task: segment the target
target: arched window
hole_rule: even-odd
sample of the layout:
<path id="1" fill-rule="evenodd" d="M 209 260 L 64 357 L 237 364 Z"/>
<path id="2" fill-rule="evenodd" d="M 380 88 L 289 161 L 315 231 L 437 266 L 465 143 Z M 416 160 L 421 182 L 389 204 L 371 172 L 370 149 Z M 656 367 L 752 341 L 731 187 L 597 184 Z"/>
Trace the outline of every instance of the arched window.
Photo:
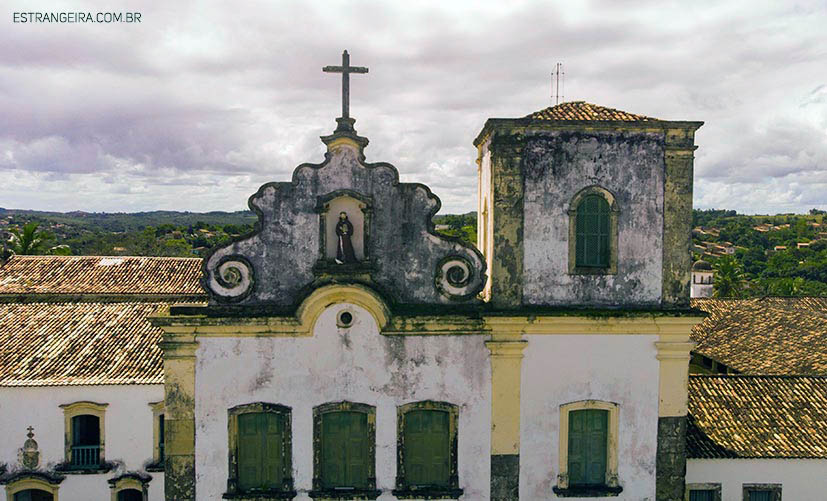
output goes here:
<path id="1" fill-rule="evenodd" d="M 619 211 L 613 195 L 609 191 L 597 186 L 590 186 L 577 193 L 573 198 L 568 212 L 570 216 L 569 247 L 569 274 L 615 274 L 617 265 L 617 218 Z"/>
<path id="2" fill-rule="evenodd" d="M 111 491 L 110 501 L 148 501 L 148 484 L 153 478 L 145 473 L 137 472 L 127 472 L 108 480 Z"/>
<path id="3" fill-rule="evenodd" d="M 458 407 L 452 404 L 443 402 L 426 401 L 406 404 L 398 408 L 397 486 L 393 493 L 398 497 L 419 497 L 423 495 L 442 498 L 459 498 L 463 492 L 458 486 L 457 463 L 457 435 Z"/>
<path id="4" fill-rule="evenodd" d="M 122 490 L 117 493 L 117 501 L 144 501 L 143 494 L 142 492 L 136 489 L 130 489 L 132 488 Z"/>
<path id="5" fill-rule="evenodd" d="M 13 474 L 2 480 L 5 484 L 5 499 L 12 501 L 58 501 L 58 495 L 59 485 L 62 481 L 64 477 L 49 474 L 38 471 L 24 470 Z"/>

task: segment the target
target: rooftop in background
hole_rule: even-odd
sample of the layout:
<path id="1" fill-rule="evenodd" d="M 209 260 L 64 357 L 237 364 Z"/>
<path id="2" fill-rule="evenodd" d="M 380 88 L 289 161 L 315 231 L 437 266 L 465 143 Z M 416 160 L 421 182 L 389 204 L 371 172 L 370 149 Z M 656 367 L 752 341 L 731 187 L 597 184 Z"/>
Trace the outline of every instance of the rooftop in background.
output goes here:
<path id="1" fill-rule="evenodd" d="M 561 103 L 530 114 L 524 117 L 530 119 L 548 120 L 605 121 L 621 121 L 630 122 L 653 121 L 659 121 L 659 119 L 631 113 L 615 109 L 588 103 L 584 101 L 574 101 Z"/>
<path id="2" fill-rule="evenodd" d="M 697 298 L 692 300 L 692 306 L 709 313 L 708 317 L 692 330 L 692 338 L 697 344 L 695 351 L 745 374 L 785 375 L 827 375 L 827 297 L 803 297 L 797 298 L 767 297 L 766 298 L 736 299 Z"/>
<path id="3" fill-rule="evenodd" d="M 202 259 L 197 258 L 69 256 L 14 256 L 0 268 L 0 296 L 43 295 L 100 295 L 175 296 L 206 297 L 200 285 Z"/>
<path id="4" fill-rule="evenodd" d="M 687 457 L 692 458 L 827 458 L 827 434 L 823 433 L 827 426 L 827 377 L 781 376 L 708 376 L 692 375 L 689 379 L 689 425 L 687 433 Z"/>
<path id="5" fill-rule="evenodd" d="M 50 303 L 12 303 L 0 304 L 0 386 L 102 385 L 107 384 L 163 384 L 163 361 L 159 344 L 163 332 L 149 323 L 147 317 L 161 312 L 168 307 L 166 303 L 139 302 L 133 303 L 54 302 Z"/>

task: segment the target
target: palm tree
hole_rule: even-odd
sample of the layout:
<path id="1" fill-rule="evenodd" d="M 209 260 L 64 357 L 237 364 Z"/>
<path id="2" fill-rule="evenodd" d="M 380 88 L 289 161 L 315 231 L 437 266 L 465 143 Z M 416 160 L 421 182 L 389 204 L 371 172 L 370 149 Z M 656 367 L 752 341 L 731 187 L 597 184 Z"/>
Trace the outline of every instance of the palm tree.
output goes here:
<path id="1" fill-rule="evenodd" d="M 744 283 L 744 275 L 740 264 L 733 256 L 727 255 L 718 259 L 714 266 L 715 272 L 713 285 L 714 293 L 714 297 L 741 297 Z"/>
<path id="2" fill-rule="evenodd" d="M 19 228 L 14 228 L 10 230 L 12 235 L 11 239 L 12 249 L 16 254 L 23 255 L 32 255 L 39 254 L 43 249 L 44 240 L 46 235 L 42 232 L 38 231 L 39 223 L 35 222 L 29 222 L 23 226 L 22 232 Z"/>

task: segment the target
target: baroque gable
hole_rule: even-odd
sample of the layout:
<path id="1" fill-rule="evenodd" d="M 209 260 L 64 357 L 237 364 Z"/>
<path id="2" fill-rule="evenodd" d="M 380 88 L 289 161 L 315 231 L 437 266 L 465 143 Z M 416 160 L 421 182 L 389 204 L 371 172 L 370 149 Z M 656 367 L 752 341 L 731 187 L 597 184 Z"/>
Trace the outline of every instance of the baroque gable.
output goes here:
<path id="1" fill-rule="evenodd" d="M 292 309 L 315 288 L 334 283 L 359 283 L 377 291 L 392 305 L 439 305 L 476 302 L 486 278 L 484 259 L 477 249 L 459 240 L 436 232 L 432 220 L 442 204 L 425 184 L 400 182 L 397 169 L 387 162 L 367 163 L 363 151 L 369 140 L 356 135 L 351 118 L 338 118 L 339 126 L 334 134 L 321 138 L 328 148 L 323 163 L 299 165 L 293 172 L 292 181 L 266 183 L 247 202 L 259 219 L 253 232 L 214 250 L 204 261 L 203 287 L 209 292 L 211 305 L 235 305 Z"/>

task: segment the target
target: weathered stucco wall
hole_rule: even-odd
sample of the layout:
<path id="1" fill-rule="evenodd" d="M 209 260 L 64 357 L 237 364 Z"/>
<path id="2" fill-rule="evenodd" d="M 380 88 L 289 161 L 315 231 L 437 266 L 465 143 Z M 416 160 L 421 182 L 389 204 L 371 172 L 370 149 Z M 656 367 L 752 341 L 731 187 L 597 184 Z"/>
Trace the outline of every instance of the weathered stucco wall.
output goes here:
<path id="1" fill-rule="evenodd" d="M 260 232 L 215 250 L 205 261 L 205 284 L 213 302 L 229 302 L 244 305 L 296 306 L 311 285 L 318 286 L 320 280 L 330 280 L 329 274 L 345 270 L 327 267 L 327 273 L 313 272 L 322 257 L 319 206 L 337 193 L 357 198 L 370 208 L 370 220 L 365 231 L 365 250 L 370 259 L 369 267 L 357 271 L 369 275 L 371 286 L 383 293 L 390 302 L 406 304 L 452 304 L 458 301 L 474 302 L 485 281 L 485 266 L 480 253 L 473 246 L 434 233 L 431 218 L 440 207 L 440 201 L 425 185 L 399 182 L 398 172 L 392 165 L 385 163 L 366 164 L 357 143 L 347 139 L 330 147 L 323 164 L 303 164 L 294 170 L 292 182 L 265 183 L 248 203 L 259 215 Z M 470 280 L 463 286 L 467 298 L 447 298 L 434 286 L 439 263 L 450 256 L 466 261 L 472 272 Z M 231 276 L 237 271 L 241 273 L 241 279 Z M 236 269 L 230 275 L 227 266 Z M 355 280 L 352 270 L 348 279 Z"/>
<path id="2" fill-rule="evenodd" d="M 556 485 L 559 471 L 559 425 L 560 405 L 589 399 L 619 403 L 618 479 L 623 491 L 618 499 L 655 501 L 655 474 L 658 414 L 658 378 L 659 364 L 655 357 L 657 336 L 587 335 L 529 335 L 522 367 L 521 406 L 520 499 L 557 499 L 551 488 Z"/>
<path id="3" fill-rule="evenodd" d="M 688 459 L 686 483 L 720 483 L 722 488 L 722 501 L 743 501 L 743 484 L 753 484 L 782 483 L 782 499 L 793 501 L 823 500 L 827 491 L 827 459 L 797 459 L 793 460 L 777 459 Z"/>
<path id="4" fill-rule="evenodd" d="M 664 146 L 662 134 L 623 132 L 588 132 L 548 131 L 527 138 L 523 149 L 524 211 L 523 303 L 534 305 L 603 305 L 622 306 L 656 305 L 660 303 L 662 286 Z M 617 275 L 569 275 L 569 211 L 571 199 L 582 189 L 594 185 L 607 189 L 614 195 L 619 209 L 618 226 Z"/>
<path id="5" fill-rule="evenodd" d="M 64 460 L 64 412 L 60 405 L 81 401 L 90 401 L 109 404 L 105 412 L 105 460 L 120 464 L 118 468 L 105 474 L 67 475 L 60 485 L 59 494 L 60 501 L 108 500 L 111 492 L 107 480 L 127 471 L 139 471 L 153 459 L 153 413 L 148 403 L 164 400 L 163 385 L 108 385 L 104 386 L 73 386 L 20 388 L 0 387 L 0 462 L 6 463 L 11 471 L 18 463 L 18 452 L 26 438 L 26 428 L 32 425 L 41 455 L 41 469 L 50 469 Z M 149 485 L 149 501 L 162 500 L 164 495 L 164 480 L 162 472 L 151 472 L 152 480 Z M 5 499 L 5 489 L 0 487 L 0 499 Z"/>
<path id="6" fill-rule="evenodd" d="M 347 304 L 336 304 L 325 310 L 318 319 L 312 337 L 270 337 L 200 338 L 196 370 L 196 490 L 200 499 L 218 499 L 225 492 L 228 472 L 227 409 L 240 404 L 263 401 L 282 404 L 292 408 L 294 483 L 299 494 L 296 499 L 307 500 L 313 477 L 312 420 L 314 407 L 324 403 L 347 400 L 376 406 L 376 466 L 377 488 L 383 490 L 383 500 L 395 499 L 390 492 L 395 486 L 397 406 L 409 402 L 427 400 L 447 401 L 459 406 L 458 448 L 459 486 L 465 490 L 463 500 L 485 500 L 489 498 L 489 470 L 491 406 L 490 364 L 482 336 L 384 336 L 380 334 L 373 318 L 366 310 Z M 336 317 L 344 308 L 353 313 L 355 322 L 348 330 L 336 327 Z"/>

